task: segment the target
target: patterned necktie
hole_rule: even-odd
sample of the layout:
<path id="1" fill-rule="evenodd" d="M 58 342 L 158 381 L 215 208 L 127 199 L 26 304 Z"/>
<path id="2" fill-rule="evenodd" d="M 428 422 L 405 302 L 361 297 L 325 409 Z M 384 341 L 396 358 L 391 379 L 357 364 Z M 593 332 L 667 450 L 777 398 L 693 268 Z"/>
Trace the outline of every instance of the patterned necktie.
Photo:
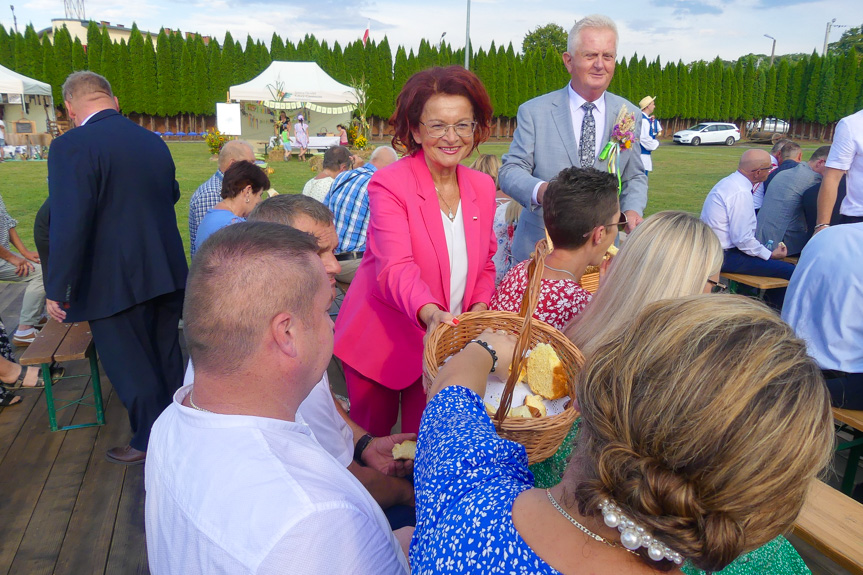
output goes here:
<path id="1" fill-rule="evenodd" d="M 593 166 L 595 159 L 595 143 L 596 135 L 595 120 L 592 114 L 592 110 L 596 107 L 592 102 L 586 102 L 581 106 L 585 112 L 582 124 L 580 143 L 580 152 L 579 154 L 582 168 L 587 168 Z"/>

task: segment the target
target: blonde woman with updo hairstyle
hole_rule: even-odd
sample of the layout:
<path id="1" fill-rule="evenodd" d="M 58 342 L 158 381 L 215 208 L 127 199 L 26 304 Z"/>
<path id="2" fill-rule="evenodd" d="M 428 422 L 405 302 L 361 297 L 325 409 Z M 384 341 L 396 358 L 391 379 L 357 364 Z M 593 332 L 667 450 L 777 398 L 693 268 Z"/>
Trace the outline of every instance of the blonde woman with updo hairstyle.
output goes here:
<path id="1" fill-rule="evenodd" d="M 588 356 L 576 386 L 584 433 L 561 481 L 549 489 L 533 489 L 524 446 L 499 438 L 483 404 L 487 376 L 496 364 L 486 345 L 496 350 L 498 368 L 510 362 L 516 337 L 488 329 L 445 364 L 433 385 L 420 430 L 414 476 L 418 519 L 410 554 L 413 575 L 429 573 L 622 573 L 647 574 L 657 571 L 722 570 L 741 556 L 791 529 L 811 483 L 831 459 L 833 435 L 829 396 L 817 365 L 807 356 L 805 343 L 767 306 L 741 296 L 699 295 L 651 303 L 623 329 Z"/>

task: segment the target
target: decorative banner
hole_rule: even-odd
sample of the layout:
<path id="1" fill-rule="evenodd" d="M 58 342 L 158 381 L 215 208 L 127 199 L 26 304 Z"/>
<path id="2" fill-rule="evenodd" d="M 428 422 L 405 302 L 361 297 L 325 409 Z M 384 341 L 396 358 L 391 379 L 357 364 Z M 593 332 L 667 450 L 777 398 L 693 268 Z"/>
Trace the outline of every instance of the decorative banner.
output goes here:
<path id="1" fill-rule="evenodd" d="M 357 106 L 352 104 L 336 106 L 329 106 L 308 102 L 285 102 L 269 100 L 261 102 L 261 105 L 267 108 L 278 110 L 293 110 L 305 108 L 311 111 L 327 114 L 342 114 L 352 112 Z"/>

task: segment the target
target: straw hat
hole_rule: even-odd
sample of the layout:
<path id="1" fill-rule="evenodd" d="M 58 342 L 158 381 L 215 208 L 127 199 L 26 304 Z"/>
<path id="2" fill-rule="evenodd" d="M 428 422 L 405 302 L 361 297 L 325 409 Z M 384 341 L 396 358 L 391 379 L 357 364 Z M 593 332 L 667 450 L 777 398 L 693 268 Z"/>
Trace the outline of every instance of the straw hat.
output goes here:
<path id="1" fill-rule="evenodd" d="M 643 98 L 642 98 L 639 103 L 640 109 L 643 110 L 651 103 L 655 101 L 656 97 L 647 96 Z"/>

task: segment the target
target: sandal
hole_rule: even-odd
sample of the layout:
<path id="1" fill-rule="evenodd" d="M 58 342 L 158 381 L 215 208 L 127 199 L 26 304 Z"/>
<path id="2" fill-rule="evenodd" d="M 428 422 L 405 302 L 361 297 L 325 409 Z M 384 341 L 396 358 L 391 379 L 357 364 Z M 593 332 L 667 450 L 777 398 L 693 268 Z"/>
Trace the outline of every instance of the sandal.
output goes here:
<path id="1" fill-rule="evenodd" d="M 31 389 L 39 389 L 44 388 L 44 380 L 40 372 L 38 376 L 35 386 L 24 386 L 24 382 L 27 372 L 32 367 L 30 366 L 24 367 L 23 365 L 18 378 L 14 383 L 8 383 L 2 382 L 2 387 L 8 390 Z M 55 381 L 65 375 L 65 367 L 50 367 L 52 381 Z"/>
<path id="2" fill-rule="evenodd" d="M 4 389 L 0 388 L 0 408 L 8 407 L 19 404 L 22 402 L 21 398 L 13 393 Z"/>

